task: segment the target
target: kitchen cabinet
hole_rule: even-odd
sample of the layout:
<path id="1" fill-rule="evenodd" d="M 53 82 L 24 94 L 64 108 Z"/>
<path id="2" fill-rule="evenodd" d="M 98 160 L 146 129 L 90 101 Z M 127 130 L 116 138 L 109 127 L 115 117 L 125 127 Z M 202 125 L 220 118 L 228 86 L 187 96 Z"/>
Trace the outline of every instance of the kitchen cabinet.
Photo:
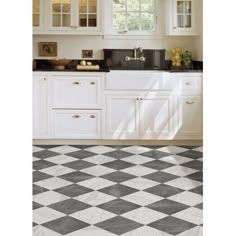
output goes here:
<path id="1" fill-rule="evenodd" d="M 43 32 L 44 27 L 43 26 L 43 5 L 44 7 L 43 2 L 45 1 L 41 0 L 33 0 L 33 2 L 32 6 L 33 6 L 32 12 L 32 16 L 33 32 L 34 34 Z"/>
<path id="2" fill-rule="evenodd" d="M 48 136 L 48 109 L 47 96 L 48 78 L 46 74 L 44 75 L 34 75 L 33 78 L 33 138 L 41 139 L 42 138 L 47 138 Z"/>
<path id="3" fill-rule="evenodd" d="M 198 5 L 196 4 L 198 4 L 196 0 L 167 0 L 166 3 L 166 12 L 167 20 L 166 18 L 167 26 L 167 35 L 197 35 L 198 22 L 196 21 L 198 20 L 196 12 Z"/>
<path id="4" fill-rule="evenodd" d="M 47 7 L 48 13 L 48 33 L 67 34 L 96 34 L 100 32 L 100 17 L 101 13 L 100 0 L 50 0 Z"/>

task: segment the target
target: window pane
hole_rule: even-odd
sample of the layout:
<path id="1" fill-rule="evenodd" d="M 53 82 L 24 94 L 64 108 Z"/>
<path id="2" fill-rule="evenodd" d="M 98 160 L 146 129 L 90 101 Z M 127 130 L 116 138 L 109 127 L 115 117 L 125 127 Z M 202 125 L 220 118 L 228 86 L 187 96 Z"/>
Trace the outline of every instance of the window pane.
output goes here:
<path id="1" fill-rule="evenodd" d="M 141 30 L 145 31 L 149 31 L 153 30 L 153 24 L 154 26 L 153 22 L 154 24 L 153 19 L 153 14 L 149 13 L 142 13 L 141 16 Z"/>
<path id="2" fill-rule="evenodd" d="M 119 31 L 126 30 L 126 17 L 125 12 L 120 12 L 113 14 L 113 28 L 115 31 Z"/>
<path id="3" fill-rule="evenodd" d="M 141 3 L 141 11 L 146 11 L 153 12 L 154 8 L 154 3 L 153 5 L 154 1 L 152 0 L 142 0 Z"/>
<path id="4" fill-rule="evenodd" d="M 137 0 L 127 0 L 127 10 L 130 11 L 139 11 L 139 2 L 141 1 Z"/>
<path id="5" fill-rule="evenodd" d="M 113 11 L 125 11 L 125 0 L 113 0 Z"/>
<path id="6" fill-rule="evenodd" d="M 127 18 L 128 30 L 132 31 L 136 31 L 139 30 L 139 13 L 135 13 L 131 12 L 127 14 Z"/>

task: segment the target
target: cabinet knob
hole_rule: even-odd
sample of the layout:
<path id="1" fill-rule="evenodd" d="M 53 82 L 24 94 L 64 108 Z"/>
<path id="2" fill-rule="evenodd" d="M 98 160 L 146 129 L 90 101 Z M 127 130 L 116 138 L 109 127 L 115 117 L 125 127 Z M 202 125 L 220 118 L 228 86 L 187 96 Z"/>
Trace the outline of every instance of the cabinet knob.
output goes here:
<path id="1" fill-rule="evenodd" d="M 74 28 L 74 26 L 72 25 L 69 27 Z"/>
<path id="2" fill-rule="evenodd" d="M 90 115 L 90 118 L 95 118 L 97 116 L 93 115 Z"/>
<path id="3" fill-rule="evenodd" d="M 193 85 L 195 83 L 191 82 L 187 82 L 184 84 L 189 85 Z"/>
<path id="4" fill-rule="evenodd" d="M 72 118 L 80 118 L 82 116 L 78 115 L 73 115 Z"/>
<path id="5" fill-rule="evenodd" d="M 174 26 L 173 29 L 176 29 L 178 27 Z"/>
<path id="6" fill-rule="evenodd" d="M 45 81 L 48 79 L 44 78 L 42 79 Z"/>
<path id="7" fill-rule="evenodd" d="M 95 85 L 95 82 L 90 82 L 91 85 Z"/>
<path id="8" fill-rule="evenodd" d="M 139 98 L 135 99 L 138 100 L 139 100 Z"/>
<path id="9" fill-rule="evenodd" d="M 77 28 L 77 26 L 74 26 L 74 28 Z"/>
<path id="10" fill-rule="evenodd" d="M 186 101 L 186 104 L 194 104 L 194 101 Z"/>
<path id="11" fill-rule="evenodd" d="M 73 82 L 74 85 L 79 85 L 81 83 L 77 82 Z"/>
<path id="12" fill-rule="evenodd" d="M 143 99 L 144 98 L 139 99 L 142 101 Z"/>

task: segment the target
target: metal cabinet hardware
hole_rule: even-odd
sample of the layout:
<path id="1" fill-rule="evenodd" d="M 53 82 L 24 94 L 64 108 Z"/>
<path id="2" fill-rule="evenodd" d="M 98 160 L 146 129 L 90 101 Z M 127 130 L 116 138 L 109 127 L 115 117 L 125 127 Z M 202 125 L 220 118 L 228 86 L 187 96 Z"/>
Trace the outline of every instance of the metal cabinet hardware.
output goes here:
<path id="1" fill-rule="evenodd" d="M 72 118 L 80 118 L 82 116 L 78 115 L 73 115 Z"/>
<path id="2" fill-rule="evenodd" d="M 143 99 L 144 98 L 139 99 L 142 101 Z"/>
<path id="3" fill-rule="evenodd" d="M 90 82 L 91 85 L 95 85 L 95 82 Z"/>
<path id="4" fill-rule="evenodd" d="M 90 115 L 90 118 L 95 118 L 97 116 L 93 115 Z"/>
<path id="5" fill-rule="evenodd" d="M 43 78 L 44 81 L 46 81 L 46 78 Z"/>
<path id="6" fill-rule="evenodd" d="M 74 85 L 79 85 L 81 83 L 77 82 L 73 82 Z"/>
<path id="7" fill-rule="evenodd" d="M 139 100 L 139 98 L 135 99 L 138 100 Z"/>
<path id="8" fill-rule="evenodd" d="M 186 104 L 194 104 L 194 101 L 186 101 Z"/>
<path id="9" fill-rule="evenodd" d="M 184 84 L 189 85 L 193 85 L 195 83 L 191 82 L 187 82 Z"/>

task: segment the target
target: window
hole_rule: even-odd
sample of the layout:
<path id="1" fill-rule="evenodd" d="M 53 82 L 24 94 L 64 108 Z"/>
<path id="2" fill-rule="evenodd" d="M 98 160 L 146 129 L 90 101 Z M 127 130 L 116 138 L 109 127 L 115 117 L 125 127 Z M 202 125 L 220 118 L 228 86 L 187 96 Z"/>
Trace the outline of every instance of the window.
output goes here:
<path id="1" fill-rule="evenodd" d="M 156 10 L 155 0 L 113 0 L 113 7 L 112 5 L 113 11 L 113 30 L 117 32 L 137 31 L 139 32 L 144 31 L 148 32 L 156 30 L 155 29 L 155 25 L 154 21 L 155 17 L 155 8 Z"/>

